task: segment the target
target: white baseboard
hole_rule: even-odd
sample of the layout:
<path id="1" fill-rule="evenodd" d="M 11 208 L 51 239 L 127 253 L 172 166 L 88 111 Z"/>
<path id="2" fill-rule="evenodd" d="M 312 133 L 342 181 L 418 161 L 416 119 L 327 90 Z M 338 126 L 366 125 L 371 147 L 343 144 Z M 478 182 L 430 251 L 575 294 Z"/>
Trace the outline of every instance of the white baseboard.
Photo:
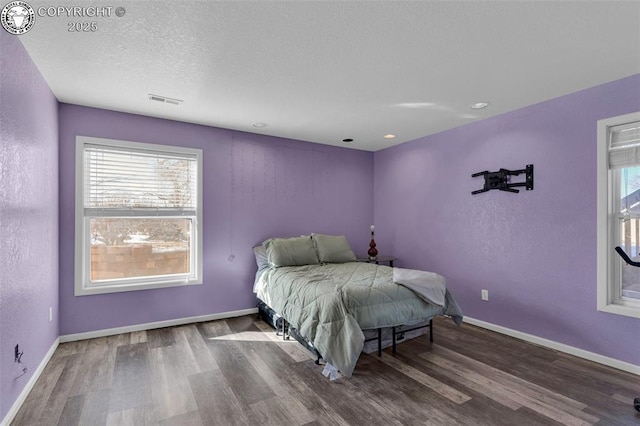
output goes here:
<path id="1" fill-rule="evenodd" d="M 554 341 L 501 326 L 472 318 L 464 317 L 464 322 L 522 340 L 552 349 L 588 360 L 624 371 L 634 374 L 640 375 L 640 366 L 591 352 Z"/>
<path id="2" fill-rule="evenodd" d="M 89 339 L 94 338 L 147 330 L 188 324 L 236 317 L 253 314 L 258 312 L 258 308 L 252 308 L 241 310 L 224 312 L 222 313 L 176 319 L 128 326 L 100 330 L 73 334 L 63 335 L 60 336 L 60 343 Z"/>
<path id="3" fill-rule="evenodd" d="M 25 386 L 22 391 L 5 416 L 5 418 L 0 422 L 0 426 L 8 426 L 13 420 L 35 384 L 39 378 L 41 374 L 53 355 L 60 342 L 60 338 L 56 338 L 52 345 Z"/>

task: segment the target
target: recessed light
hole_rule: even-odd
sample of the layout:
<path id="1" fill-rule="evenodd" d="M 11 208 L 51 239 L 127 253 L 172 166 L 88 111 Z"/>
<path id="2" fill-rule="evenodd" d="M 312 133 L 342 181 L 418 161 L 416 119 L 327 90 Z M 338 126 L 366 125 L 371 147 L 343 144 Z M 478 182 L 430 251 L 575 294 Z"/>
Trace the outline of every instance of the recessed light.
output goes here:
<path id="1" fill-rule="evenodd" d="M 353 139 L 351 138 L 346 138 L 341 141 L 348 143 L 351 142 L 353 142 Z"/>
<path id="2" fill-rule="evenodd" d="M 387 134 L 383 136 L 386 139 L 392 139 L 396 137 L 396 135 L 394 134 Z"/>
<path id="3" fill-rule="evenodd" d="M 252 123 L 252 126 L 256 128 L 262 128 L 267 127 L 267 123 L 261 122 L 254 122 L 256 123 Z"/>
<path id="4" fill-rule="evenodd" d="M 471 104 L 470 107 L 472 109 L 481 109 L 485 108 L 489 106 L 489 102 L 476 102 L 478 103 Z"/>

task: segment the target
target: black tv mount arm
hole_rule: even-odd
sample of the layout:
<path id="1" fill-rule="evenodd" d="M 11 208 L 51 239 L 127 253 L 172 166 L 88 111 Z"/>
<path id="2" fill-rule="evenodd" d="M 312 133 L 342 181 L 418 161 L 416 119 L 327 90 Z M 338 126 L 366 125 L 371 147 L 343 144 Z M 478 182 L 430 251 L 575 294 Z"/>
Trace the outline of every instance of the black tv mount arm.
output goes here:
<path id="1" fill-rule="evenodd" d="M 517 193 L 520 191 L 515 187 L 524 187 L 528 190 L 534 190 L 534 185 L 533 164 L 528 164 L 525 169 L 515 170 L 509 170 L 501 168 L 498 172 L 493 172 L 485 171 L 472 174 L 471 177 L 483 176 L 485 181 L 482 189 L 470 192 L 473 195 L 496 189 L 508 192 Z M 525 182 L 510 183 L 510 176 L 516 176 L 523 173 L 525 174 Z"/>

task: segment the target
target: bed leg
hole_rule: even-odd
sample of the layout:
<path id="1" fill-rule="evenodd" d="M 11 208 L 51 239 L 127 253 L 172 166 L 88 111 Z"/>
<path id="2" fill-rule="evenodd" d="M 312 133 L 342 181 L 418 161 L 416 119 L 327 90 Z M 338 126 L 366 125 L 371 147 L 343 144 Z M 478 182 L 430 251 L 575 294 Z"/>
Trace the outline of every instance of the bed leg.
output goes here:
<path id="1" fill-rule="evenodd" d="M 393 354 L 396 354 L 396 328 L 394 327 L 392 327 L 392 350 Z"/>
<path id="2" fill-rule="evenodd" d="M 430 319 L 429 326 L 430 341 L 432 344 L 434 340 L 433 327 L 433 319 Z"/>
<path id="3" fill-rule="evenodd" d="M 380 357 L 381 357 L 381 352 L 382 350 L 381 345 L 382 347 L 381 336 L 381 328 L 378 328 L 378 341 L 377 356 Z"/>
<path id="4" fill-rule="evenodd" d="M 279 336 L 281 332 L 282 334 L 283 340 L 289 340 L 289 336 L 287 335 L 288 331 L 288 325 L 287 321 L 282 318 L 281 319 L 281 330 L 279 325 L 276 328 L 276 335 Z"/>

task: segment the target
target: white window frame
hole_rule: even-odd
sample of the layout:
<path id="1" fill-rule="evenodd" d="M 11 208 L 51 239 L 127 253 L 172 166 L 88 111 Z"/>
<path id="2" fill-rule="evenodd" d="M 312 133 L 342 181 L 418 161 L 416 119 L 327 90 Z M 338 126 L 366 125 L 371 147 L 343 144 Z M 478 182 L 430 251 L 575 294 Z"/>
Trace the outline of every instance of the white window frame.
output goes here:
<path id="1" fill-rule="evenodd" d="M 609 145 L 608 140 L 611 127 L 633 122 L 640 121 L 640 112 L 622 115 L 597 121 L 597 310 L 605 312 L 632 317 L 640 318 L 640 302 L 619 298 L 621 283 L 621 259 L 614 249 L 620 240 L 619 221 L 614 204 L 614 199 L 619 199 L 619 172 L 616 172 L 609 167 Z"/>
<path id="2" fill-rule="evenodd" d="M 82 136 L 76 136 L 76 185 L 75 194 L 76 198 L 75 217 L 75 295 L 80 296 L 171 287 L 197 285 L 202 284 L 203 268 L 202 208 L 203 202 L 203 155 L 201 149 L 179 147 L 164 145 L 115 140 Z M 192 275 L 188 277 L 164 276 L 143 277 L 126 279 L 101 281 L 98 285 L 90 282 L 90 252 L 91 248 L 89 222 L 89 216 L 85 216 L 84 199 L 84 189 L 85 169 L 84 154 L 86 145 L 102 145 L 108 147 L 113 147 L 170 153 L 195 156 L 197 163 L 197 202 L 195 219 L 191 216 L 193 228 L 190 254 Z M 125 216 L 128 217 L 144 217 L 139 215 Z"/>

